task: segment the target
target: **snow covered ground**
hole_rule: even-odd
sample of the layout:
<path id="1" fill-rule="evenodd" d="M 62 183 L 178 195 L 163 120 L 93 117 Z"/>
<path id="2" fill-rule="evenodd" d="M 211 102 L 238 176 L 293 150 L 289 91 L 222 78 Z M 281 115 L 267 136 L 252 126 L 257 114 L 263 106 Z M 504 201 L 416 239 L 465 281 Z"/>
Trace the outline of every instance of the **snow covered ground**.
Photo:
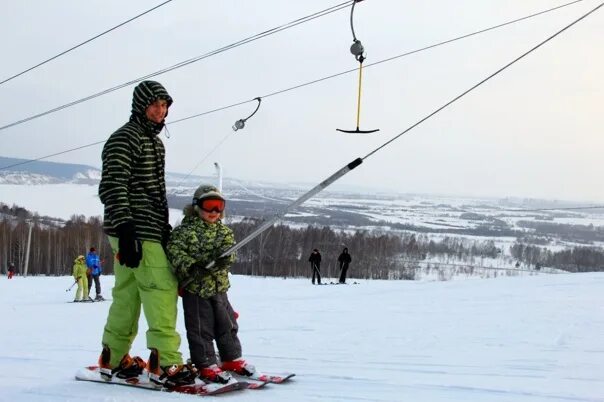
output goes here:
<path id="1" fill-rule="evenodd" d="M 428 401 L 527 401 L 604 401 L 604 273 L 527 276 L 484 280 L 441 282 L 413 281 L 361 281 L 359 285 L 337 286 L 312 286 L 307 279 L 272 279 L 232 276 L 231 301 L 240 314 L 239 322 L 245 357 L 262 370 L 292 370 L 298 374 L 291 383 L 208 398 L 227 401 L 348 401 Z M 100 351 L 100 339 L 110 302 L 88 304 L 66 303 L 73 299 L 73 293 L 64 291 L 71 283 L 71 277 L 33 277 L 8 280 L 4 276 L 0 278 L 0 304 L 2 308 L 2 330 L 0 334 L 0 401 L 155 401 L 194 400 L 193 396 L 158 393 L 117 386 L 74 381 L 74 374 L 79 367 L 95 363 Z M 141 320 L 140 332 L 133 347 L 133 353 L 148 357 L 144 341 L 145 321 Z M 177 325 L 183 337 L 182 352 L 189 355 L 181 316 Z M 108 297 L 113 277 L 101 277 Z"/>

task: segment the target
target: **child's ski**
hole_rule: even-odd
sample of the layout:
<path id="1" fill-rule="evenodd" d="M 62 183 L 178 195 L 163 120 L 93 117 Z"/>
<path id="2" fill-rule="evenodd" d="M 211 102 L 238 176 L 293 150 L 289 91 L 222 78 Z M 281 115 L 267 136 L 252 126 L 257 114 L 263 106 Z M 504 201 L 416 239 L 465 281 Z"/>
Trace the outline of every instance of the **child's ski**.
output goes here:
<path id="1" fill-rule="evenodd" d="M 257 372 L 251 375 L 252 376 L 241 375 L 233 372 L 229 372 L 236 378 L 239 380 L 244 381 L 252 380 L 266 383 L 270 383 L 279 384 L 287 381 L 296 375 L 293 373 L 277 373 Z"/>

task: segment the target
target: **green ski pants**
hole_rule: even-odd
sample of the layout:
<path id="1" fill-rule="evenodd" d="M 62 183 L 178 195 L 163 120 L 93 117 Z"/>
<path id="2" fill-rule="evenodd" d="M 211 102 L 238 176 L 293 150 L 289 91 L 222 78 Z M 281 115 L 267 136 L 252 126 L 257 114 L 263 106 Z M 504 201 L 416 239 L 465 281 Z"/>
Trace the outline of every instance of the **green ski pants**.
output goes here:
<path id="1" fill-rule="evenodd" d="M 112 292 L 112 301 L 103 334 L 102 343 L 110 348 L 111 354 L 110 363 L 111 367 L 117 367 L 123 356 L 129 352 L 138 331 L 138 323 L 142 304 L 143 310 L 148 326 L 146 335 L 147 347 L 151 349 L 157 349 L 160 357 L 160 366 L 176 364 L 182 364 L 182 356 L 179 350 L 181 340 L 176 328 L 178 292 L 177 280 L 172 272 L 164 250 L 159 242 L 143 241 L 142 246 L 143 251 L 142 259 L 138 267 L 133 269 L 120 264 L 116 257 L 114 264 L 115 282 Z M 118 239 L 109 235 L 109 240 L 115 256 L 118 250 Z"/>

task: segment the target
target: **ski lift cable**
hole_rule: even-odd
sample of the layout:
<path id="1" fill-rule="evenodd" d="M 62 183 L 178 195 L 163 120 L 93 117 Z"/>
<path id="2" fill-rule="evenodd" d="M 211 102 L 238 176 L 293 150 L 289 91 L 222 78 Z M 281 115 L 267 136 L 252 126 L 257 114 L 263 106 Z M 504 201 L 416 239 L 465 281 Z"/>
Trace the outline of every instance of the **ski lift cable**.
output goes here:
<path id="1" fill-rule="evenodd" d="M 434 48 L 494 30 L 526 20 L 576 4 L 586 0 L 576 0 L 532 14 L 469 33 L 413 50 L 368 64 L 364 65 L 364 69 L 378 65 Z M 263 95 L 262 98 L 267 98 L 295 90 L 331 79 L 358 71 L 357 67 L 327 76 Z M 242 105 L 253 101 L 253 98 L 192 115 L 174 120 L 166 124 L 174 124 L 195 118 L 200 117 L 217 112 Z"/>
<path id="2" fill-rule="evenodd" d="M 0 167 L 0 171 L 3 170 L 7 170 L 11 168 L 27 164 L 57 156 L 65 154 L 79 150 L 91 147 L 96 145 L 103 144 L 107 141 L 106 140 L 103 140 L 80 146 L 62 151 L 53 154 L 47 155 L 33 159 L 29 159 L 24 161 Z"/>
<path id="3" fill-rule="evenodd" d="M 377 61 L 366 65 L 364 68 L 375 66 L 427 50 L 480 34 L 539 16 L 583 1 L 585 0 L 574 0 L 574 1 L 551 8 L 516 19 L 470 33 L 410 51 L 388 58 Z M 358 71 L 354 68 L 290 87 L 263 95 L 262 98 L 266 98 L 278 95 L 318 83 L 347 74 Z M 171 125 L 225 110 L 252 102 L 257 98 L 254 98 L 213 109 L 168 122 L 166 125 Z M 5 170 L 17 166 L 46 159 L 103 143 L 106 141 L 102 140 L 56 153 L 1 167 L 0 170 Z"/>
<path id="4" fill-rule="evenodd" d="M 451 100 L 414 124 L 402 132 L 372 151 L 362 158 L 357 158 L 333 174 L 293 202 L 288 205 L 280 212 L 276 214 L 270 219 L 264 222 L 246 237 L 222 253 L 217 259 L 230 255 L 251 241 L 258 235 L 270 227 L 284 216 L 288 212 L 297 207 L 361 164 L 367 159 L 403 135 L 435 115 L 461 98 L 511 66 L 553 39 L 604 6 L 604 2 L 572 22 L 513 60 Z M 205 266 L 205 269 L 210 270 L 215 266 L 215 260 Z M 183 287 L 189 284 L 185 282 L 182 286 Z"/>
<path id="5" fill-rule="evenodd" d="M 185 182 L 188 177 L 190 177 L 195 170 L 212 154 L 225 142 L 235 133 L 231 132 L 230 134 L 226 136 L 213 148 L 207 153 L 202 158 L 186 175 L 177 185 L 178 186 L 179 186 Z"/>
<path id="6" fill-rule="evenodd" d="M 168 0 L 143 12 L 113 27 L 82 42 L 58 54 L 22 71 L 7 78 L 1 81 L 0 80 L 0 85 L 20 76 L 64 55 L 80 47 L 93 41 L 98 38 L 139 18 L 159 8 L 174 0 Z"/>
<path id="7" fill-rule="evenodd" d="M 256 197 L 264 199 L 281 203 L 286 203 L 287 201 L 283 199 L 278 199 L 265 196 L 259 193 L 255 192 L 241 184 L 241 182 L 237 180 L 233 180 L 232 182 L 240 187 L 246 192 L 249 194 L 256 196 Z"/>
<path id="8" fill-rule="evenodd" d="M 178 63 L 174 65 L 143 76 L 79 99 L 48 110 L 5 125 L 0 126 L 0 131 L 4 130 L 59 111 L 115 91 L 136 83 L 177 69 L 243 45 L 296 26 L 327 15 L 346 8 L 353 0 L 349 0 L 339 4 L 279 26 L 251 36 L 207 53 Z"/>

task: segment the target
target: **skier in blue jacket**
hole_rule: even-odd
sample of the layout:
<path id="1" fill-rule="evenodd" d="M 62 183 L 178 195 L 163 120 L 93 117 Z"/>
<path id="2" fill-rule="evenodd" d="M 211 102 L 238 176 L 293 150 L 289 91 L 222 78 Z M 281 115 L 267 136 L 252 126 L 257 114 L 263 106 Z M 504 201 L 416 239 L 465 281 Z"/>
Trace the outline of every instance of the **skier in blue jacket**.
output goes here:
<path id="1" fill-rule="evenodd" d="M 100 257 L 97 255 L 95 247 L 91 247 L 86 257 L 86 264 L 88 268 L 87 272 L 88 280 L 88 293 L 90 294 L 92 283 L 94 280 L 96 294 L 95 301 L 101 301 L 105 300 L 101 294 L 100 276 L 102 272 L 102 267 Z"/>

